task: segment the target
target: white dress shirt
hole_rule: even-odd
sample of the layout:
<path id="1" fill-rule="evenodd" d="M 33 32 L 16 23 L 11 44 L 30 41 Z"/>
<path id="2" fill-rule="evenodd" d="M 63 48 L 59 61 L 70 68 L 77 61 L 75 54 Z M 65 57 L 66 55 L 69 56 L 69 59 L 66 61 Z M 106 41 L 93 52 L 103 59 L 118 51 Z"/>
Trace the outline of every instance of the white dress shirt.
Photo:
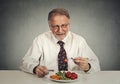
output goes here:
<path id="1" fill-rule="evenodd" d="M 39 65 L 43 65 L 47 67 L 49 69 L 55 69 L 53 70 L 58 71 L 58 65 L 57 58 L 58 60 L 58 55 L 60 48 L 59 44 L 57 44 L 58 41 L 54 36 L 51 31 L 50 31 L 39 35 L 39 36 L 34 39 L 32 46 L 31 46 L 23 59 L 23 63 L 22 64 L 21 69 L 26 72 L 33 73 L 33 70 L 35 66 Z M 62 40 L 65 44 L 64 47 L 66 51 L 68 60 L 68 70 L 72 71 L 76 70 L 80 70 L 81 72 L 81 70 L 78 65 L 75 64 L 71 58 L 72 56 L 72 58 L 77 57 L 79 56 L 84 58 L 88 58 L 88 62 L 90 63 L 91 67 L 91 69 L 86 73 L 90 73 L 100 71 L 100 67 L 98 59 L 91 49 L 89 47 L 86 42 L 84 38 L 80 36 L 69 31 L 66 37 Z"/>

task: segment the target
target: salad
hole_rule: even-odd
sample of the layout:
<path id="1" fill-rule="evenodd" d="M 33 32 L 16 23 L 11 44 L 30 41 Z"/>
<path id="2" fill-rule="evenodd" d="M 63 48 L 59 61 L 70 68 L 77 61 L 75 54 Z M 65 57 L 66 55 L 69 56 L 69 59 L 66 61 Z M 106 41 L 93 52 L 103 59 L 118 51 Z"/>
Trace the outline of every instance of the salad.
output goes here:
<path id="1" fill-rule="evenodd" d="M 52 75 L 50 75 L 50 78 L 56 80 L 74 80 L 78 78 L 78 76 L 75 72 L 67 71 L 60 71 Z"/>

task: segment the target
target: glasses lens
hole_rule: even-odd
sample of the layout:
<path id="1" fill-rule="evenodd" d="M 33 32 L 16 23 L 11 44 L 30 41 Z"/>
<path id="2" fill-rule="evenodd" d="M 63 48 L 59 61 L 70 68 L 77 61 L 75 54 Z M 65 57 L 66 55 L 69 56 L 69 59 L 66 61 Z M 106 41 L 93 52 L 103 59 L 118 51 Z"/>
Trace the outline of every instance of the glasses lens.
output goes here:
<path id="1" fill-rule="evenodd" d="M 57 25 L 51 25 L 52 28 L 61 28 L 59 27 L 63 28 L 66 28 L 69 24 L 68 22 L 67 24 Z"/>

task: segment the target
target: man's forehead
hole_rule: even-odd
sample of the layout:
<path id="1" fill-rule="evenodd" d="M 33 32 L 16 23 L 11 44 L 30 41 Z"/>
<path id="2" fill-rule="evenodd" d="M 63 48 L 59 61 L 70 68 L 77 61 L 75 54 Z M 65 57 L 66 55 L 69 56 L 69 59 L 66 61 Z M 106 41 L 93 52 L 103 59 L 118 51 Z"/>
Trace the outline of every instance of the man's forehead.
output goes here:
<path id="1" fill-rule="evenodd" d="M 61 18 L 70 19 L 64 15 L 58 14 L 53 16 L 52 16 L 50 20 L 61 19 Z"/>

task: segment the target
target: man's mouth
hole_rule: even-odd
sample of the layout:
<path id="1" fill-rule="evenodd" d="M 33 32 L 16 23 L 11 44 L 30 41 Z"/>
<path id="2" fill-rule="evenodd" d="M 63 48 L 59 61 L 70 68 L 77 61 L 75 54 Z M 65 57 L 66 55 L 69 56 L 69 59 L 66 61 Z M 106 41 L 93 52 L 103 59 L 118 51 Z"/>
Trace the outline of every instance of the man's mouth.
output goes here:
<path id="1" fill-rule="evenodd" d="M 66 35 L 63 33 L 61 34 L 55 34 L 58 35 Z"/>

